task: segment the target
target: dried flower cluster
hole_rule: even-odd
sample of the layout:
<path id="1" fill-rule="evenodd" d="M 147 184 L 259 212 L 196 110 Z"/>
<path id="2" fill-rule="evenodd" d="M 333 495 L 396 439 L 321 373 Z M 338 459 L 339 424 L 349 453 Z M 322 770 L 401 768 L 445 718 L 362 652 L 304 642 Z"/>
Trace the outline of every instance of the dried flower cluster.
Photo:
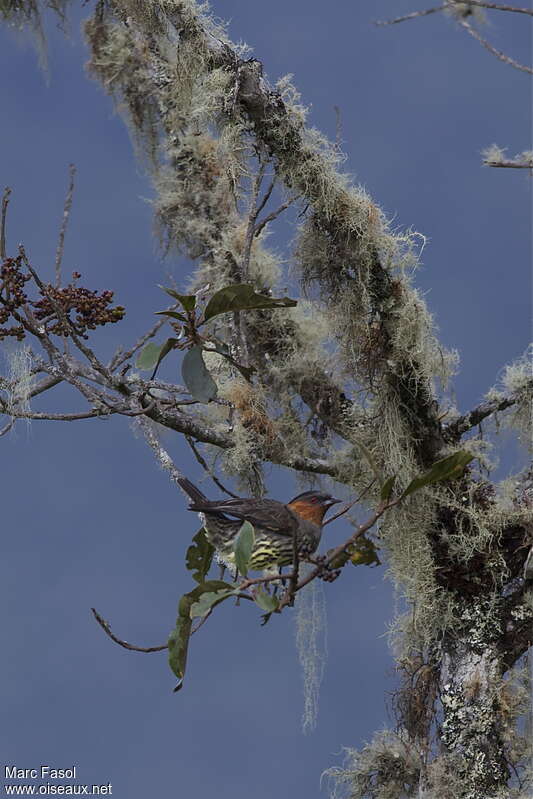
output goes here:
<path id="1" fill-rule="evenodd" d="M 116 323 L 124 317 L 125 309 L 121 306 L 110 307 L 113 300 L 114 292 L 109 290 L 98 292 L 74 284 L 80 276 L 78 272 L 73 273 L 73 282 L 64 288 L 38 283 L 38 290 L 41 297 L 37 300 L 29 300 L 24 288 L 32 278 L 31 271 L 25 271 L 25 256 L 22 251 L 16 258 L 6 258 L 0 269 L 0 324 L 5 326 L 0 328 L 0 340 L 10 336 L 16 337 L 20 341 L 25 339 L 29 315 L 20 312 L 26 307 L 38 322 L 43 322 L 45 332 L 68 337 L 72 332 L 87 339 L 87 331 L 109 323 Z M 70 315 L 74 310 L 75 316 Z"/>
<path id="2" fill-rule="evenodd" d="M 22 270 L 22 255 L 15 258 L 9 258 L 4 261 L 0 269 L 0 325 L 6 325 L 12 317 L 16 320 L 14 313 L 28 301 L 24 289 L 25 285 L 31 278 L 31 274 L 25 274 Z M 0 327 L 0 340 L 10 336 L 16 337 L 20 342 L 25 336 L 24 327 L 20 323 L 5 327 Z"/>
<path id="3" fill-rule="evenodd" d="M 124 317 L 125 309 L 121 306 L 110 307 L 115 292 L 108 290 L 99 293 L 70 283 L 66 288 L 55 288 L 50 285 L 46 285 L 46 295 L 36 302 L 32 304 L 35 309 L 35 318 L 40 321 L 45 320 L 47 332 L 68 337 L 71 329 L 66 318 L 75 326 L 76 333 L 86 338 L 86 331 L 110 323 L 116 323 Z M 76 315 L 73 321 L 69 315 L 71 311 L 75 311 Z"/>

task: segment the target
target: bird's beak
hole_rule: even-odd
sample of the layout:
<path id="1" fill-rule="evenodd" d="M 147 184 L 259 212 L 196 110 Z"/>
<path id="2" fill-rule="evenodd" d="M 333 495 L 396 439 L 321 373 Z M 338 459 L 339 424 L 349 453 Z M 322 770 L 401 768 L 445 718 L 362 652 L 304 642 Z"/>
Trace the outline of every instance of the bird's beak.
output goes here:
<path id="1" fill-rule="evenodd" d="M 327 500 L 326 504 L 328 508 L 334 505 L 335 504 L 340 503 L 342 500 L 334 498 L 329 498 L 331 499 Z"/>

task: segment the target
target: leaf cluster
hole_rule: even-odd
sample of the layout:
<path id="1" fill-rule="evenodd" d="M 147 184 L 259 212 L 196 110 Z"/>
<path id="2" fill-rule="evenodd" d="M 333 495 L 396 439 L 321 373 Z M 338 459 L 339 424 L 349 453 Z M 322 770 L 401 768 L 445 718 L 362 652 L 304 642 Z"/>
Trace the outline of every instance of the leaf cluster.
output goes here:
<path id="1" fill-rule="evenodd" d="M 136 363 L 137 368 L 144 370 L 153 369 L 152 380 L 162 360 L 174 349 L 186 349 L 181 368 L 182 378 L 193 399 L 206 404 L 217 397 L 218 389 L 204 362 L 203 352 L 216 352 L 227 360 L 249 381 L 254 369 L 249 366 L 238 363 L 232 356 L 228 345 L 221 341 L 212 333 L 200 334 L 199 329 L 219 315 L 254 310 L 264 310 L 296 306 L 297 302 L 289 297 L 275 298 L 265 294 L 256 293 L 251 285 L 243 283 L 235 283 L 227 286 L 214 293 L 203 308 L 198 306 L 198 294 L 189 295 L 181 294 L 170 288 L 160 287 L 181 305 L 182 311 L 166 310 L 156 313 L 167 317 L 178 337 L 168 338 L 161 346 L 149 342 L 141 352 Z"/>

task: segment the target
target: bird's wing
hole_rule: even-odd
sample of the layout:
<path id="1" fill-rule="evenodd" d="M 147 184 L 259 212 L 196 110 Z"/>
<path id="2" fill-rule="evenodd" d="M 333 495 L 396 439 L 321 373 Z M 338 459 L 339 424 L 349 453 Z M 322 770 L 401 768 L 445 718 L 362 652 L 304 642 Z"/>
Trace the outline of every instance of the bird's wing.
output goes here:
<path id="1" fill-rule="evenodd" d="M 240 519 L 247 520 L 254 526 L 268 529 L 283 534 L 292 535 L 292 530 L 297 521 L 295 515 L 283 504 L 277 501 L 268 499 L 231 499 L 227 500 L 206 502 L 203 509 L 213 512 L 220 512 Z"/>

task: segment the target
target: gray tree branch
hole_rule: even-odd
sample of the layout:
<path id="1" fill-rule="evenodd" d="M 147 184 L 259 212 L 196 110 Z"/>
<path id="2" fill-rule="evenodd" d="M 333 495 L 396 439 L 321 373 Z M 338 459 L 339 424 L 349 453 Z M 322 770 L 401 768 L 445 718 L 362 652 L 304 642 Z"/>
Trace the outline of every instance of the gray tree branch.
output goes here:
<path id="1" fill-rule="evenodd" d="M 518 394 L 506 396 L 492 400 L 488 400 L 484 402 L 445 427 L 443 433 L 446 440 L 450 442 L 457 442 L 467 432 L 478 425 L 485 419 L 498 412 L 503 411 L 512 406 L 523 399 L 524 393 L 523 391 Z M 533 396 L 533 378 L 528 384 L 526 388 L 526 392 Z"/>

